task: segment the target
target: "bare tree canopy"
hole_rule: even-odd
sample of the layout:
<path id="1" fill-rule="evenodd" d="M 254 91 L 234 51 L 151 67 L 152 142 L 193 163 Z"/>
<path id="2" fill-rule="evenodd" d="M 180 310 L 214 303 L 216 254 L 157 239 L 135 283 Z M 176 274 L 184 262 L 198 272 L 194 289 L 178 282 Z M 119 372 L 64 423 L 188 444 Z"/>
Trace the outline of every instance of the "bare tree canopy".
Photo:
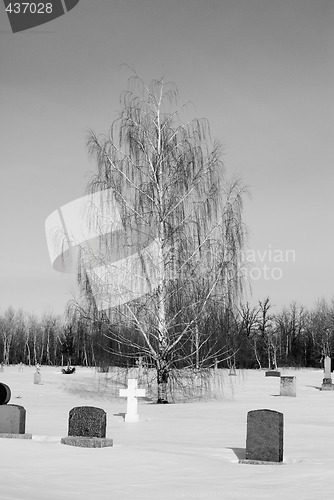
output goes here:
<path id="1" fill-rule="evenodd" d="M 200 365 L 226 356 L 226 348 L 219 343 L 219 324 L 226 308 L 236 308 L 242 292 L 241 251 L 244 245 L 245 229 L 242 220 L 242 202 L 246 189 L 238 179 L 228 180 L 222 160 L 222 149 L 219 143 L 211 140 L 208 122 L 204 119 L 181 120 L 186 108 L 177 109 L 177 90 L 174 83 L 166 83 L 163 78 L 151 82 L 148 86 L 136 76 L 129 79 L 129 89 L 121 95 L 121 110 L 118 117 L 113 123 L 107 136 L 99 136 L 90 131 L 88 142 L 89 153 L 97 162 L 97 171 L 88 185 L 89 194 L 110 190 L 121 221 L 122 229 L 108 233 L 108 237 L 100 239 L 98 248 L 83 249 L 78 277 L 89 308 L 94 311 L 94 297 L 104 304 L 101 314 L 107 326 L 107 334 L 111 340 L 111 352 L 120 350 L 120 345 L 130 347 L 129 356 L 139 355 L 148 357 L 157 368 L 159 393 L 158 402 L 167 402 L 167 383 L 171 367 L 182 362 L 182 366 Z M 93 209 L 90 222 L 93 226 L 101 223 L 100 215 Z M 115 308 L 115 293 L 121 298 Z M 112 226 L 115 213 L 109 215 Z M 138 289 L 132 300 L 130 294 Z"/>

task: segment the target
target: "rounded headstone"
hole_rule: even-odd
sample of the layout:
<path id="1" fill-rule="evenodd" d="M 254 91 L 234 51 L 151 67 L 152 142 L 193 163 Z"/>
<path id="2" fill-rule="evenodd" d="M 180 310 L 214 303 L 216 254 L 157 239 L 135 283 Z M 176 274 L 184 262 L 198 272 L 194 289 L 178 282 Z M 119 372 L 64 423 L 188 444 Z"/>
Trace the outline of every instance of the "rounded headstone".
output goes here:
<path id="1" fill-rule="evenodd" d="M 68 432 L 68 436 L 73 436 L 105 438 L 106 436 L 106 420 L 107 414 L 103 409 L 89 406 L 73 407 L 69 413 Z"/>
<path id="2" fill-rule="evenodd" d="M 10 400 L 11 396 L 11 392 L 9 387 L 5 384 L 4 383 L 0 383 L 0 405 L 2 405 L 7 404 Z"/>

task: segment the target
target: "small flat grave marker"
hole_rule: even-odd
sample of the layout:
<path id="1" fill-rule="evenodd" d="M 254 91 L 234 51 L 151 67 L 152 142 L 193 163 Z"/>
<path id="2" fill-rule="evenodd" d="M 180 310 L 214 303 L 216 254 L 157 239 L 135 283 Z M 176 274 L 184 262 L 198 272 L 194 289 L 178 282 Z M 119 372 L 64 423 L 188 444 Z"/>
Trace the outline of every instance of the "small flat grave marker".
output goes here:
<path id="1" fill-rule="evenodd" d="M 296 377 L 294 376 L 281 376 L 280 381 L 280 396 L 296 397 Z"/>
<path id="2" fill-rule="evenodd" d="M 283 462 L 283 414 L 274 410 L 264 409 L 248 411 L 247 420 L 246 457 L 246 460 L 240 460 L 239 463 L 267 464 Z"/>
<path id="3" fill-rule="evenodd" d="M 139 418 L 137 411 L 137 397 L 145 397 L 145 389 L 141 389 L 137 388 L 137 379 L 128 379 L 128 389 L 120 389 L 120 397 L 127 397 L 127 412 L 125 415 L 125 422 L 138 422 Z"/>
<path id="4" fill-rule="evenodd" d="M 281 376 L 281 372 L 280 372 L 276 370 L 267 370 L 265 373 L 265 377 L 279 377 Z"/>
<path id="5" fill-rule="evenodd" d="M 74 446 L 87 447 L 95 447 L 99 448 L 113 446 L 113 440 L 106 438 L 106 412 L 100 408 L 89 406 L 83 406 L 79 407 L 75 407 L 69 411 L 68 436 L 61 439 L 61 443 Z"/>

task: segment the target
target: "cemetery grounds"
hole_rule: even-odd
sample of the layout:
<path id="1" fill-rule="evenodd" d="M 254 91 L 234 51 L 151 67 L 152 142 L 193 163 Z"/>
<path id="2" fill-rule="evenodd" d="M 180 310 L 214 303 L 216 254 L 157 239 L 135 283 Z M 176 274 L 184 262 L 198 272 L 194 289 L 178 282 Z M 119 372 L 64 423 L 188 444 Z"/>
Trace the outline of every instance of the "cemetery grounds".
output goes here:
<path id="1" fill-rule="evenodd" d="M 35 367 L 24 367 L 22 374 L 16 366 L 9 366 L 0 375 L 0 380 L 11 388 L 11 404 L 23 405 L 26 410 L 26 433 L 32 433 L 32 440 L 18 439 L 1 439 L 0 465 L 2 473 L 0 499 L 5 500 L 92 500 L 99 499 L 128 500 L 219 499 L 230 500 L 267 499 L 288 500 L 330 498 L 334 489 L 334 391 L 320 391 L 324 371 L 313 369 L 282 369 L 281 374 L 297 376 L 297 397 L 280 397 L 280 379 L 276 377 L 265 377 L 265 370 L 237 370 L 236 376 L 229 376 L 228 370 L 217 370 L 210 381 L 191 381 L 185 373 L 179 386 L 175 386 L 176 399 L 169 405 L 155 405 L 153 396 L 153 377 L 143 377 L 139 387 L 145 388 L 147 397 L 138 399 L 139 422 L 125 423 L 126 399 L 119 397 L 119 389 L 127 387 L 127 378 L 137 378 L 138 372 L 118 369 L 103 374 L 92 368 L 78 368 L 74 375 L 63 375 L 60 367 L 41 367 L 42 384 L 33 384 Z M 237 460 L 245 458 L 247 411 L 267 408 L 284 413 L 284 462 L 278 465 L 259 465 L 239 464 Z M 82 448 L 60 444 L 61 437 L 67 436 L 69 411 L 76 406 L 96 406 L 107 411 L 107 437 L 114 439 L 114 446 L 107 448 Z"/>

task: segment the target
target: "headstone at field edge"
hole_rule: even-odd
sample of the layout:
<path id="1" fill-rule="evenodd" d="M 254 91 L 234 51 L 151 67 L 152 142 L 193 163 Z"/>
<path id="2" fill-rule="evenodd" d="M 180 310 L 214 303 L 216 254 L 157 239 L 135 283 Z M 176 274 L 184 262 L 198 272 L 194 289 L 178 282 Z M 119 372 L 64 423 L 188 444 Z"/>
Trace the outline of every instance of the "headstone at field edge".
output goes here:
<path id="1" fill-rule="evenodd" d="M 137 369 L 137 378 L 140 379 L 141 379 L 143 370 L 143 359 L 140 355 L 136 361 Z"/>
<path id="2" fill-rule="evenodd" d="M 34 374 L 34 384 L 38 384 L 37 385 L 41 384 L 41 380 L 40 365 L 38 364 L 36 364 L 36 372 Z"/>
<path id="3" fill-rule="evenodd" d="M 324 359 L 324 378 L 327 379 L 331 379 L 331 358 L 328 356 L 327 355 Z"/>
<path id="4" fill-rule="evenodd" d="M 274 410 L 264 409 L 249 411 L 247 417 L 246 459 L 247 460 L 240 460 L 240 463 L 249 463 L 260 464 L 281 463 L 283 459 L 283 414 Z"/>
<path id="5" fill-rule="evenodd" d="M 265 376 L 268 377 L 279 377 L 281 376 L 281 372 L 280 372 L 276 370 L 268 370 L 265 372 Z"/>
<path id="6" fill-rule="evenodd" d="M 89 406 L 73 407 L 69 412 L 68 431 L 68 437 L 62 438 L 60 443 L 74 446 L 87 447 L 94 447 L 99 448 L 113 446 L 113 440 L 106 438 L 106 412 L 100 408 Z"/>
<path id="7" fill-rule="evenodd" d="M 296 377 L 294 376 L 281 376 L 280 381 L 280 396 L 296 397 Z"/>
<path id="8" fill-rule="evenodd" d="M 334 387 L 332 383 L 331 372 L 331 358 L 327 355 L 324 359 L 324 375 L 323 382 L 321 388 L 321 390 L 334 390 Z"/>
<path id="9" fill-rule="evenodd" d="M 11 393 L 10 388 L 6 384 L 0 383 L 0 438 L 12 438 L 31 439 L 33 435 L 25 433 L 26 411 L 23 406 L 6 404 L 10 401 Z"/>
<path id="10" fill-rule="evenodd" d="M 125 415 L 125 422 L 138 422 L 139 418 L 137 411 L 137 397 L 145 397 L 145 389 L 141 389 L 137 388 L 137 379 L 128 379 L 128 389 L 120 389 L 119 393 L 120 397 L 127 397 L 127 412 Z"/>

